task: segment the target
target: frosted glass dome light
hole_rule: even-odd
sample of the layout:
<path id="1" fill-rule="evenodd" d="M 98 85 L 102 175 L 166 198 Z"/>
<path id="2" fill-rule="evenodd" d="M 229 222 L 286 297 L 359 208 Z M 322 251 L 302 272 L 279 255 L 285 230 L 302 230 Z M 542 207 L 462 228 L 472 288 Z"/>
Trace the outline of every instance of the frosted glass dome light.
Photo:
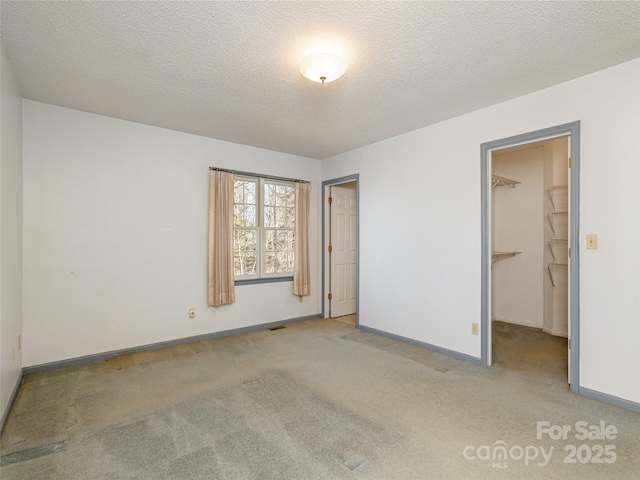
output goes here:
<path id="1" fill-rule="evenodd" d="M 345 59 L 337 55 L 329 53 L 318 53 L 307 56 L 303 59 L 299 69 L 301 74 L 310 80 L 319 83 L 327 83 L 335 80 L 341 77 L 347 71 L 347 63 Z"/>

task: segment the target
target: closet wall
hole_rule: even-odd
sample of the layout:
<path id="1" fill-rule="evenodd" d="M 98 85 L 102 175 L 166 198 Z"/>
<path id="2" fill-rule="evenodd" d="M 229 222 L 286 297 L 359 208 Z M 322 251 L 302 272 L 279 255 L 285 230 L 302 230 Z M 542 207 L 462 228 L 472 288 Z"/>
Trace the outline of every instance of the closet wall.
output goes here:
<path id="1" fill-rule="evenodd" d="M 567 282 L 568 194 L 567 181 L 568 136 L 560 138 L 513 147 L 493 152 L 492 161 L 492 174 L 519 182 L 512 186 L 497 186 L 493 188 L 492 209 L 492 251 L 501 253 L 494 254 L 492 261 L 492 319 L 539 328 L 556 335 L 567 335 L 567 314 L 568 296 Z"/>
<path id="2" fill-rule="evenodd" d="M 544 214 L 542 195 L 544 188 L 544 167 L 545 150 L 543 146 L 521 149 L 507 149 L 493 153 L 492 174 L 521 182 L 514 186 L 497 186 L 492 189 L 493 194 L 492 251 L 497 252 L 506 252 L 517 251 L 522 253 L 513 256 L 501 257 L 494 256 L 492 260 L 493 298 L 492 303 L 494 319 L 538 328 L 542 328 L 544 307 L 543 273 L 544 253 L 543 248 L 544 226 L 542 221 Z"/>

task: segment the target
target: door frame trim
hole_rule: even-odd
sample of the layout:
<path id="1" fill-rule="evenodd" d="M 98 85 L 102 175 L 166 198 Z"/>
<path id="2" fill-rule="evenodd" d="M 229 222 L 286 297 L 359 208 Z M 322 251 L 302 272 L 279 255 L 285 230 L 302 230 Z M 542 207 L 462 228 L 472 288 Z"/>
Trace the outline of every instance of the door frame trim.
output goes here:
<path id="1" fill-rule="evenodd" d="M 570 316 L 571 325 L 570 332 L 571 343 L 570 354 L 570 370 L 571 382 L 570 387 L 572 392 L 579 393 L 580 328 L 579 293 L 579 249 L 580 149 L 580 120 L 569 123 L 505 138 L 481 144 L 481 364 L 487 366 L 491 363 L 488 357 L 490 339 L 488 332 L 490 317 L 490 278 L 491 256 L 489 241 L 489 233 L 491 229 L 491 216 L 489 210 L 491 189 L 488 176 L 490 170 L 488 162 L 491 158 L 491 151 L 498 149 L 566 135 L 570 135 L 571 157 L 570 182 L 571 186 L 569 220 L 571 259 L 569 273 L 571 284 L 569 294 Z"/>
<path id="2" fill-rule="evenodd" d="M 325 289 L 329 257 L 327 250 L 326 239 L 327 220 L 326 215 L 327 197 L 326 193 L 327 187 L 335 186 L 356 181 L 356 250 L 356 328 L 360 323 L 359 318 L 360 310 L 359 306 L 360 296 L 359 288 L 360 284 L 360 230 L 359 226 L 360 222 L 359 178 L 359 174 L 354 174 L 328 180 L 322 182 L 322 257 L 322 317 L 325 318 L 330 314 L 330 308 L 328 304 L 326 288 Z"/>

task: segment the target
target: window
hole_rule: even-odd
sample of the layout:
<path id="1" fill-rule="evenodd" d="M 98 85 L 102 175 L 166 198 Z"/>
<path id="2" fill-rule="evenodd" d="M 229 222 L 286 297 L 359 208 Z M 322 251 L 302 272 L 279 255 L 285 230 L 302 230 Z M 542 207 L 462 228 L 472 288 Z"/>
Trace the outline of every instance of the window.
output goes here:
<path id="1" fill-rule="evenodd" d="M 234 181 L 234 271 L 236 280 L 276 277 L 288 277 L 293 275 L 294 265 L 295 190 L 294 183 L 279 182 L 248 177 L 236 177 Z"/>

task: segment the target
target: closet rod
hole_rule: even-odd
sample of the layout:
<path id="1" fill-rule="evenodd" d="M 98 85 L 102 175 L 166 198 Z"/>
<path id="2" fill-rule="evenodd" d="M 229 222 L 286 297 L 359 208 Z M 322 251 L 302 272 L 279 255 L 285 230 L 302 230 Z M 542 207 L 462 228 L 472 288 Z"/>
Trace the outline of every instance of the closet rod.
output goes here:
<path id="1" fill-rule="evenodd" d="M 235 175 L 254 177 L 272 180 L 291 182 L 307 183 L 311 183 L 311 182 L 304 180 L 295 179 L 283 177 L 273 176 L 268 175 L 242 171 L 221 168 L 215 167 L 209 167 L 209 171 L 220 171 L 234 174 Z"/>

